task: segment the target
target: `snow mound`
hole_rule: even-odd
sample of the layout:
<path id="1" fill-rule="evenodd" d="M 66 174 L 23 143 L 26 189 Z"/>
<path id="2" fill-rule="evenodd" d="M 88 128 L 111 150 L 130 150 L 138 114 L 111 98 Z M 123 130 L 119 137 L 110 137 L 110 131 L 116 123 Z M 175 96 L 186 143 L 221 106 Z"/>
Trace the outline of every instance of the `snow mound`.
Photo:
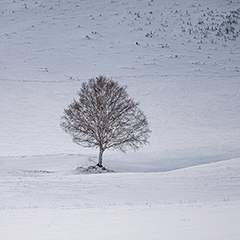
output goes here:
<path id="1" fill-rule="evenodd" d="M 90 174 L 105 173 L 112 173 L 116 171 L 109 169 L 105 167 L 100 167 L 96 165 L 95 166 L 83 167 L 78 167 L 75 169 L 73 171 L 74 174 Z"/>

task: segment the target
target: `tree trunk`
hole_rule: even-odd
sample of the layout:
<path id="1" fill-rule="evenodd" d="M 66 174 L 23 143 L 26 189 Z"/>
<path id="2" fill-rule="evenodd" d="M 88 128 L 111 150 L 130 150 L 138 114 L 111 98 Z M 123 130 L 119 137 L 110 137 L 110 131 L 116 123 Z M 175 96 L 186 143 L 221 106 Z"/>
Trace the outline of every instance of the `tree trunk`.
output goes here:
<path id="1" fill-rule="evenodd" d="M 103 167 L 102 162 L 102 158 L 104 150 L 100 147 L 99 148 L 99 157 L 97 166 L 102 167 Z"/>

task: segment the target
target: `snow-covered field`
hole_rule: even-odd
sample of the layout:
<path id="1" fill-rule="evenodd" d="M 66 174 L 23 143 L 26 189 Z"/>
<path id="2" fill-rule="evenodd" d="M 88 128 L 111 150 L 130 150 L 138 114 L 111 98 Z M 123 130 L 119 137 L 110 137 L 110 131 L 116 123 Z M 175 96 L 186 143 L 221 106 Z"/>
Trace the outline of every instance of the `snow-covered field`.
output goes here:
<path id="1" fill-rule="evenodd" d="M 240 0 L 199 1 L 157 0 L 98 0 L 79 1 L 65 0 L 0 0 L 0 125 L 0 240 L 19 239 L 164 239 L 168 240 L 217 239 L 240 239 L 240 31 Z M 60 117 L 64 109 L 74 98 L 82 82 L 102 73 L 127 86 L 129 95 L 141 103 L 140 107 L 148 118 L 152 132 L 149 145 L 136 152 L 121 153 L 114 151 L 105 152 L 103 164 L 116 172 L 105 174 L 81 174 L 78 167 L 93 165 L 97 160 L 97 149 L 84 149 L 72 143 L 70 138 L 59 127 Z"/>
<path id="2" fill-rule="evenodd" d="M 155 173 L 119 173 L 97 174 L 78 174 L 71 165 L 78 156 L 59 156 L 59 164 L 57 155 L 49 157 L 47 162 L 44 157 L 22 158 L 9 158 L 1 160 L 0 164 L 5 171 L 0 172 L 0 227 L 1 239 L 127 239 L 228 239 L 237 240 L 240 235 L 239 225 L 240 221 L 240 158 L 216 162 L 172 171 Z M 64 161 L 70 160 L 68 167 Z"/>

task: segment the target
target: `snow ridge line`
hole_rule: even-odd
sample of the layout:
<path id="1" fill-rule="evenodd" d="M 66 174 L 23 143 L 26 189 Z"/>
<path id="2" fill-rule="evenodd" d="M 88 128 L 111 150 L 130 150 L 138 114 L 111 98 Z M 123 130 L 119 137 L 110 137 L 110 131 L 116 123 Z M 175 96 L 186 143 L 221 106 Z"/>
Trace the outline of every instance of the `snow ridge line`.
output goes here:
<path id="1" fill-rule="evenodd" d="M 125 78 L 134 78 L 134 79 L 146 77 L 160 77 L 164 78 L 171 77 L 187 77 L 196 78 L 194 77 L 201 78 L 206 78 L 207 75 L 209 78 L 209 74 L 203 75 L 202 73 L 200 74 L 195 74 L 197 75 L 189 74 L 152 74 L 138 75 L 134 75 L 108 76 L 110 77 L 117 80 Z M 3 82 L 17 82 L 36 83 L 53 83 L 51 84 L 58 83 L 78 82 L 83 82 L 89 80 L 86 78 L 82 78 L 82 79 L 70 77 L 69 79 L 65 80 L 36 80 L 16 79 L 12 79 L 0 78 L 0 81 Z M 234 78 L 239 77 L 239 74 L 233 75 L 215 75 L 217 74 L 211 75 L 210 73 L 212 79 L 213 78 L 218 78 L 216 79 L 223 78 Z M 90 75 L 89 78 L 91 77 Z"/>

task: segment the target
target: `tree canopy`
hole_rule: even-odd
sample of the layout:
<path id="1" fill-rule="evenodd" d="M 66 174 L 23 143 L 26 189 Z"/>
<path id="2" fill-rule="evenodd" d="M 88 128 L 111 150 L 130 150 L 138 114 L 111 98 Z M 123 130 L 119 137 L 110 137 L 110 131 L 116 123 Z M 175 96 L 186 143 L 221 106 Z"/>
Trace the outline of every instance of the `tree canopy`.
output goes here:
<path id="1" fill-rule="evenodd" d="M 99 148 L 99 155 L 98 166 L 102 166 L 102 158 L 103 152 L 107 149 L 118 149 L 124 152 L 129 149 L 137 149 L 145 144 L 147 145 L 150 132 L 147 119 L 143 112 L 139 108 L 139 102 L 135 102 L 134 99 L 130 98 L 126 90 L 127 86 L 121 86 L 116 82 L 101 75 L 98 77 L 89 79 L 89 81 L 83 83 L 78 93 L 78 100 L 74 99 L 72 103 L 64 110 L 64 114 L 62 117 L 61 126 L 65 132 L 71 135 L 74 142 L 84 147 L 95 147 Z"/>

